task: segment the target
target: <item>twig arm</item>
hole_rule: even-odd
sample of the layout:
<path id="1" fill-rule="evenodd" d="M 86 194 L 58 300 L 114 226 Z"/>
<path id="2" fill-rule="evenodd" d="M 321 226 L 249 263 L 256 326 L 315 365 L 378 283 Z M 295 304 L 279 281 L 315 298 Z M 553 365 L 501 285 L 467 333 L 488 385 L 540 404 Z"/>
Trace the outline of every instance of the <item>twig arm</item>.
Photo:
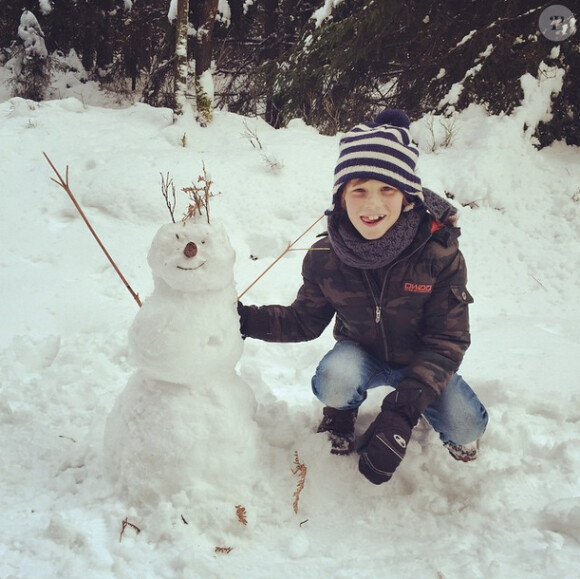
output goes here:
<path id="1" fill-rule="evenodd" d="M 68 171 L 69 169 L 67 165 L 66 169 L 65 178 L 63 178 L 50 159 L 47 154 L 43 152 L 44 156 L 56 175 L 57 175 L 57 179 L 51 177 L 51 180 L 61 187 L 68 195 L 80 215 L 112 266 L 120 278 L 139 306 L 142 306 L 139 296 L 131 287 L 116 264 L 103 244 L 80 206 L 75 197 L 69 185 Z"/>
<path id="2" fill-rule="evenodd" d="M 324 213 L 297 238 L 287 246 L 285 250 L 252 282 L 238 297 L 238 300 L 242 298 L 260 279 L 282 259 L 292 248 L 295 244 L 299 241 L 312 229 L 325 217 Z"/>

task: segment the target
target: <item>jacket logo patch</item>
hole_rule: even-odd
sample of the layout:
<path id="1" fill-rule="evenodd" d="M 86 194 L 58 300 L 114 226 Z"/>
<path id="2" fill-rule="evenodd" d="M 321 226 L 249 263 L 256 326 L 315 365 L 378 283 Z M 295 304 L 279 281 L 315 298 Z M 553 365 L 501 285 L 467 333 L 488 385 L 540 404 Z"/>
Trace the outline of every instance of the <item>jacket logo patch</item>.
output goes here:
<path id="1" fill-rule="evenodd" d="M 432 284 L 417 284 L 409 282 L 404 282 L 404 291 L 414 293 L 431 293 L 432 289 Z"/>

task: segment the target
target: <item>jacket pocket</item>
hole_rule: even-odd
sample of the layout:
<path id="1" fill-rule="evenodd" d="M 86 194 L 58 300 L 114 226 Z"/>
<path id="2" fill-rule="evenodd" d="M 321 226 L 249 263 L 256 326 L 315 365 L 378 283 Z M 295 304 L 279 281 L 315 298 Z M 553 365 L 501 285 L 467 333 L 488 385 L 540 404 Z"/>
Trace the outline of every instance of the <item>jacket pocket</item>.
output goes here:
<path id="1" fill-rule="evenodd" d="M 450 300 L 451 304 L 454 301 L 464 305 L 472 304 L 475 301 L 464 285 L 460 286 L 451 286 L 450 288 L 451 292 L 450 296 Z"/>

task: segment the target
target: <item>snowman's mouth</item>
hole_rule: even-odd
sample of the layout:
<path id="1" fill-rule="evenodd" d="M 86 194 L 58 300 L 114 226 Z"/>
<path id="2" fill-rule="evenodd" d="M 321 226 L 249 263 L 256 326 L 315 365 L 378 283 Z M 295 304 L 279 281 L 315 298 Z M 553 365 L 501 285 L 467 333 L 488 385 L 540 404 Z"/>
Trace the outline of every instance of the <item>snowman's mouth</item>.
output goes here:
<path id="1" fill-rule="evenodd" d="M 185 271 L 192 271 L 201 268 L 204 264 L 205 266 L 206 260 L 199 265 L 195 267 L 188 268 L 180 266 L 175 266 L 179 269 Z"/>

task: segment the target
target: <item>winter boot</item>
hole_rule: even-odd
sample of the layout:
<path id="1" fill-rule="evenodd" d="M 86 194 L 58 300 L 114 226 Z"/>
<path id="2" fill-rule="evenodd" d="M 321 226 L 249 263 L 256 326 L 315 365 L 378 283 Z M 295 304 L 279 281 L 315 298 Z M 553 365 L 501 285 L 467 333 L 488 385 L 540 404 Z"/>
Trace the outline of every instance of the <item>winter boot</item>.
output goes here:
<path id="1" fill-rule="evenodd" d="M 329 407 L 324 407 L 323 412 L 323 418 L 318 427 L 317 433 L 327 432 L 331 445 L 330 453 L 338 455 L 349 455 L 353 450 L 355 438 L 354 427 L 358 412 L 358 409 L 344 411 Z"/>
<path id="2" fill-rule="evenodd" d="M 469 462 L 477 459 L 479 450 L 479 441 L 477 441 L 470 445 L 462 445 L 456 444 L 452 442 L 447 442 L 443 444 L 447 449 L 453 458 L 459 461 L 465 462 Z"/>

